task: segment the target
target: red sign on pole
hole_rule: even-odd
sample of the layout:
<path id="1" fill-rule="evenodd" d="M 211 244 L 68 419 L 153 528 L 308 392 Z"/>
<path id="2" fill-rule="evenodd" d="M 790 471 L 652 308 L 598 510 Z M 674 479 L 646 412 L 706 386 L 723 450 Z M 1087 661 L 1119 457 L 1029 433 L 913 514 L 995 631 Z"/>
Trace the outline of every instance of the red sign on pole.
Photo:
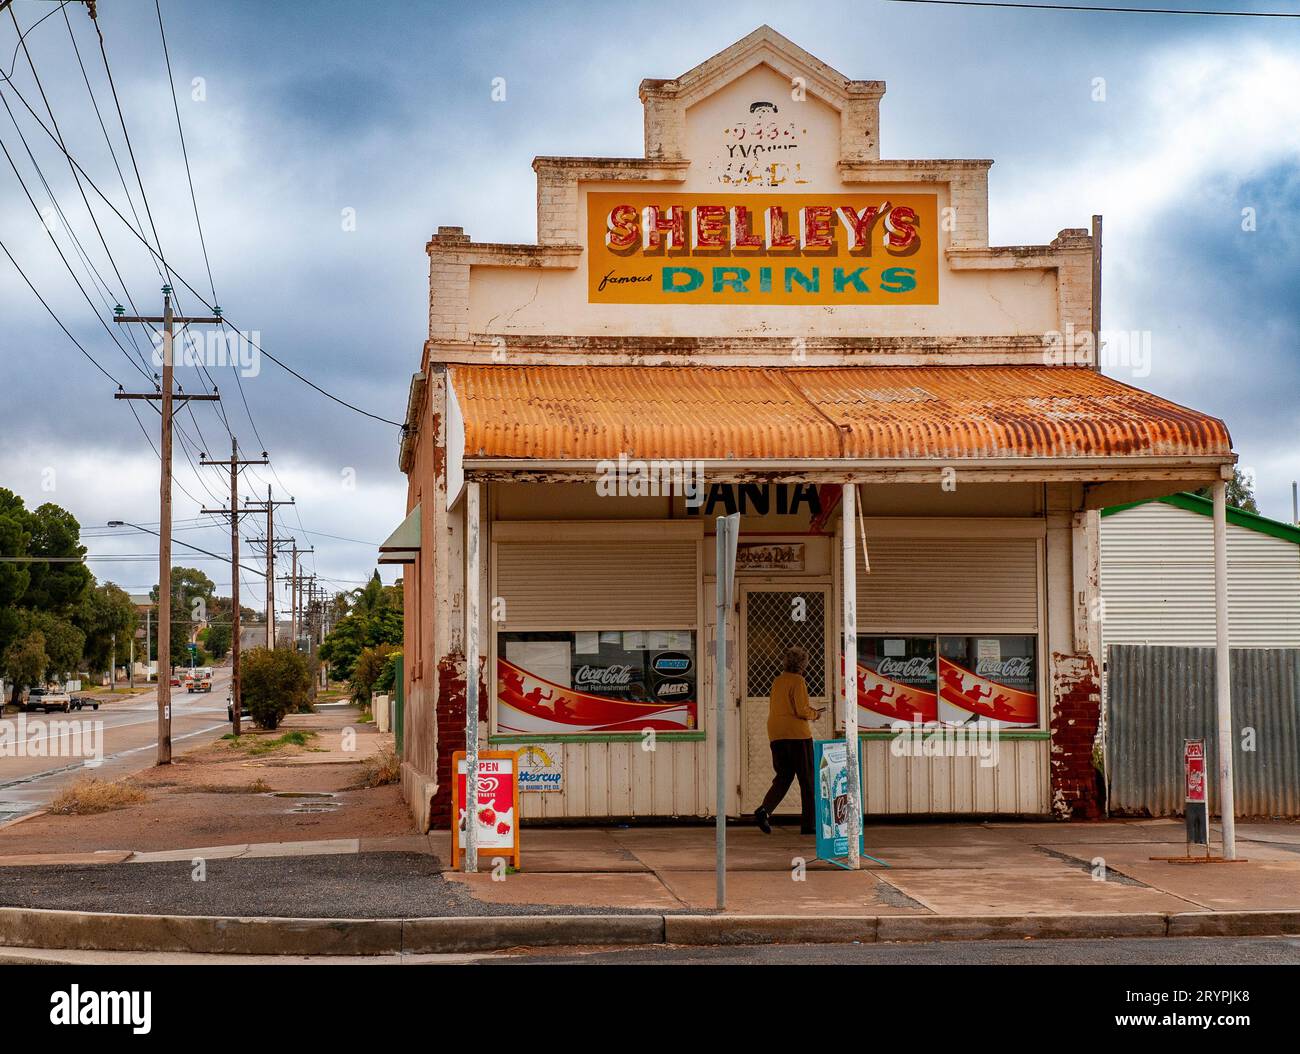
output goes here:
<path id="1" fill-rule="evenodd" d="M 1205 803 L 1207 799 L 1207 788 L 1205 746 L 1204 740 L 1185 740 L 1184 759 L 1185 781 L 1185 801 L 1189 803 Z"/>

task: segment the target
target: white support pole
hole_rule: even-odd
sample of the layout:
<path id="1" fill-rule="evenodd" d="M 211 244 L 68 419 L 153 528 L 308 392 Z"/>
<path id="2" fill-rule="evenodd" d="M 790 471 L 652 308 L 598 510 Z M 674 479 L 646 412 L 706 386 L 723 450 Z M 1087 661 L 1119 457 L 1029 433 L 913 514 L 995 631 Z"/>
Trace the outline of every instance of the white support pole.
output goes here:
<path id="1" fill-rule="evenodd" d="M 1219 793 L 1224 859 L 1236 860 L 1235 829 L 1235 805 L 1233 781 L 1233 736 L 1231 706 L 1230 655 L 1228 609 L 1226 511 L 1226 482 L 1220 481 L 1213 485 L 1214 580 L 1215 592 L 1217 743 L 1219 778 Z"/>
<path id="2" fill-rule="evenodd" d="M 850 483 L 842 485 L 842 519 L 841 532 L 843 616 L 843 667 L 842 682 L 849 798 L 848 866 L 852 869 L 860 868 L 860 832 L 862 821 L 862 804 L 860 780 L 856 687 L 857 632 L 856 627 L 856 539 L 857 527 L 855 507 L 856 487 Z"/>
<path id="3" fill-rule="evenodd" d="M 479 638 L 480 572 L 480 484 L 474 480 L 466 484 L 465 658 L 466 662 L 465 728 L 466 786 L 464 807 L 466 811 L 466 833 L 463 871 L 476 874 L 478 868 L 477 795 L 478 756 Z"/>
<path id="4" fill-rule="evenodd" d="M 715 758 L 715 903 L 718 911 L 726 908 L 726 831 L 728 779 L 727 768 L 727 718 L 729 709 L 727 634 L 730 612 L 734 603 L 734 580 L 740 518 L 738 512 L 716 518 L 716 536 L 715 707 L 714 714 Z"/>

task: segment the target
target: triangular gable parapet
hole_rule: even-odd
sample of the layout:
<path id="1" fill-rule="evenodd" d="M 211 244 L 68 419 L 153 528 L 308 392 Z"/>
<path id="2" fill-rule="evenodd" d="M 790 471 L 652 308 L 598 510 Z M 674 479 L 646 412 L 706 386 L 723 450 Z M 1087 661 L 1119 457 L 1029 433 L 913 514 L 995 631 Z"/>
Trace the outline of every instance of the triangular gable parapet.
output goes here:
<path id="1" fill-rule="evenodd" d="M 792 92 L 804 91 L 824 101 L 841 115 L 841 160 L 847 162 L 879 159 L 879 113 L 885 82 L 851 80 L 765 24 L 747 36 L 673 80 L 647 79 L 642 81 L 638 92 L 644 108 L 645 158 L 669 160 L 682 159 L 686 111 L 691 105 L 762 64 L 790 80 Z"/>

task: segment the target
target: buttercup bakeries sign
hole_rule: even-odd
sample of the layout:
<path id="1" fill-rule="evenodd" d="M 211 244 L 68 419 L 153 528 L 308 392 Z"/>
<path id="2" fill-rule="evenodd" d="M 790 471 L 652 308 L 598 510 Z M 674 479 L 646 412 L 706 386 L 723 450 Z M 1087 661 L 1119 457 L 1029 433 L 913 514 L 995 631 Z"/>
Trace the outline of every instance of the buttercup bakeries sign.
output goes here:
<path id="1" fill-rule="evenodd" d="M 935 195 L 868 193 L 848 195 L 784 194 L 713 195 L 592 193 L 587 196 L 590 303 L 675 304 L 917 305 L 938 303 L 937 199 Z"/>

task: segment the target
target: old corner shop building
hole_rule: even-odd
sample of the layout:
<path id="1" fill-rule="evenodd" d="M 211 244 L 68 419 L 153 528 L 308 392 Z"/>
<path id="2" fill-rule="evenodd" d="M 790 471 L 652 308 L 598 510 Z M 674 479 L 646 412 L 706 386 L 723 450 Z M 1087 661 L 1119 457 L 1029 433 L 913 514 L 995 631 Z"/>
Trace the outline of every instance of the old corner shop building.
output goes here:
<path id="1" fill-rule="evenodd" d="M 538 244 L 478 244 L 454 227 L 430 239 L 430 329 L 422 364 L 411 385 L 400 465 L 409 477 L 408 518 L 385 545 L 382 559 L 407 565 L 406 692 L 403 792 L 422 825 L 449 822 L 451 752 L 464 747 L 467 644 L 481 655 L 479 713 L 483 747 L 539 743 L 563 762 L 563 790 L 523 795 L 523 818 L 702 817 L 713 814 L 713 520 L 724 512 L 742 513 L 736 610 L 730 611 L 729 814 L 750 813 L 771 776 L 765 726 L 767 689 L 789 642 L 810 650 L 810 690 L 821 706 L 840 696 L 845 484 L 855 485 L 867 550 L 856 544 L 857 704 L 864 748 L 864 813 L 1096 815 L 1092 744 L 1099 716 L 1097 595 L 1099 508 L 1221 481 L 1236 459 L 1223 423 L 1102 376 L 1085 340 L 1082 357 L 1054 354 L 1045 334 L 1093 334 L 1095 252 L 1088 230 L 1064 229 L 1047 245 L 989 247 L 986 160 L 880 160 L 881 82 L 849 80 L 765 26 L 677 79 L 643 81 L 644 158 L 536 158 Z M 1003 732 L 997 766 L 972 757 L 895 757 L 886 726 L 898 718 L 955 723 L 987 718 Z M 663 459 L 701 470 L 704 505 L 639 474 Z M 479 620 L 467 622 L 466 574 L 479 576 Z M 644 728 L 656 729 L 655 750 L 643 750 Z M 831 710 L 817 734 L 833 735 Z"/>

